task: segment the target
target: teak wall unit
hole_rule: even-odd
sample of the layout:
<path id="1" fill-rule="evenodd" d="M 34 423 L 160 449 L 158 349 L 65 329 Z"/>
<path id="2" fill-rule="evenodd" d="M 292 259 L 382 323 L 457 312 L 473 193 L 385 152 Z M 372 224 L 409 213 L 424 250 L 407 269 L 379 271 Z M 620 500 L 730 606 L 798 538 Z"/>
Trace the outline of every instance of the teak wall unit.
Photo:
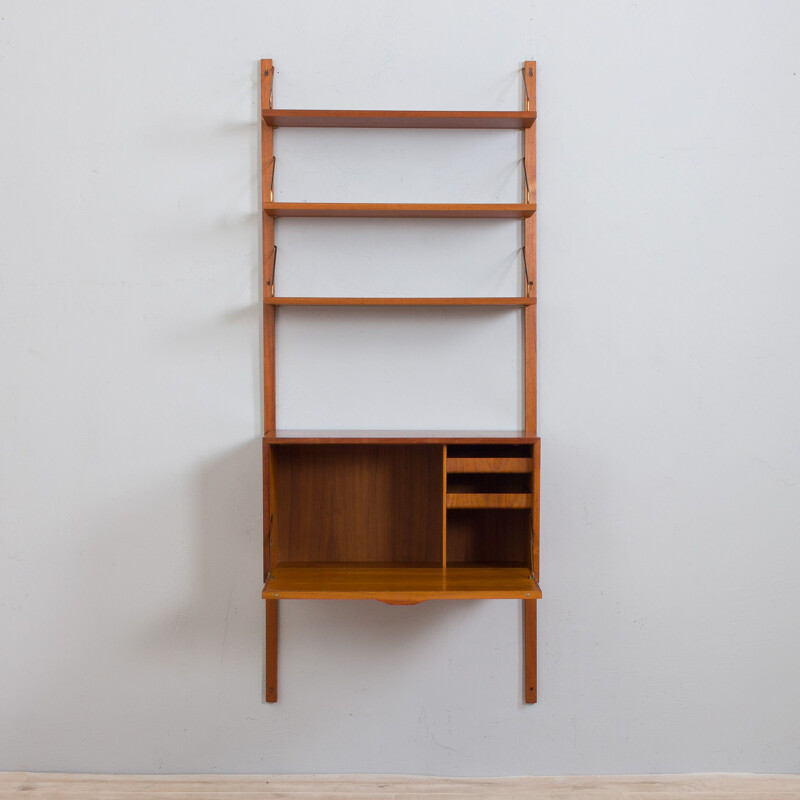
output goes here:
<path id="1" fill-rule="evenodd" d="M 536 601 L 539 597 L 539 497 L 540 441 L 536 434 L 536 63 L 528 60 L 523 66 L 524 110 L 515 112 L 275 110 L 272 105 L 273 63 L 267 59 L 261 61 L 264 411 L 263 468 L 264 569 L 266 612 L 266 701 L 277 702 L 278 601 L 282 599 L 372 599 L 395 605 L 410 605 L 433 599 L 504 598 L 524 601 L 524 700 L 536 702 Z M 514 431 L 289 431 L 276 429 L 275 340 L 276 307 L 281 305 L 378 306 L 502 306 L 520 310 L 524 319 L 524 429 Z M 487 218 L 519 218 L 523 224 L 524 295 L 516 297 L 376 298 L 275 297 L 275 217 Z M 512 204 L 275 203 L 273 133 L 275 127 L 311 127 L 517 129 L 523 133 L 525 202 Z"/>

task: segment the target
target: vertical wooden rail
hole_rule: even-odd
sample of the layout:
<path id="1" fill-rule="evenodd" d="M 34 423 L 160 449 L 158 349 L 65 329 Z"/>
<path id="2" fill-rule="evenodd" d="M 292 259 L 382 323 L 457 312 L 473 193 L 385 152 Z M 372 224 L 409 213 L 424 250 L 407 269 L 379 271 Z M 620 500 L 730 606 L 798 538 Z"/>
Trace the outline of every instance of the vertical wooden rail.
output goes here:
<path id="1" fill-rule="evenodd" d="M 537 424 L 536 304 L 524 308 L 524 343 L 525 429 L 530 433 L 536 434 Z M 524 600 L 524 697 L 526 703 L 535 703 L 537 696 L 537 662 L 536 639 L 537 633 L 536 600 Z M 524 252 L 527 270 L 526 294 L 536 297 L 537 288 L 536 265 L 536 212 L 524 222 Z M 524 133 L 524 164 L 527 196 L 525 202 L 536 203 L 536 119 Z M 539 468 L 539 442 L 534 445 L 533 487 L 533 543 L 532 562 L 534 578 L 538 581 L 539 523 L 539 494 L 538 490 Z M 536 112 L 536 61 L 525 61 L 523 69 L 526 110 Z"/>
<path id="2" fill-rule="evenodd" d="M 262 59 L 260 63 L 261 85 L 261 159 L 262 193 L 262 284 L 264 383 L 263 389 L 264 429 L 265 435 L 274 435 L 276 427 L 275 349 L 275 307 L 263 303 L 263 298 L 272 293 L 272 260 L 274 256 L 274 218 L 264 213 L 264 204 L 271 201 L 274 164 L 273 157 L 273 128 L 265 123 L 262 112 L 271 107 L 272 86 L 274 71 L 271 59 Z M 266 638 L 265 679 L 265 697 L 267 702 L 277 702 L 278 600 L 266 600 L 265 628 Z M 270 459 L 269 446 L 264 444 L 262 456 L 263 493 L 263 516 L 264 580 L 271 571 L 271 534 Z"/>
<path id="3" fill-rule="evenodd" d="M 530 433 L 536 434 L 536 309 L 536 304 L 525 307 L 525 429 Z M 535 298 L 537 290 L 536 249 L 536 212 L 530 217 L 524 220 L 524 254 L 526 261 L 528 283 L 526 287 L 526 294 Z M 536 204 L 536 120 L 524 133 L 524 166 L 526 173 L 526 190 L 529 196 L 524 201 Z M 526 90 L 526 110 L 536 112 L 536 61 L 526 61 L 523 72 Z"/>
<path id="4" fill-rule="evenodd" d="M 537 699 L 537 600 L 524 600 L 524 627 L 525 631 L 524 658 L 524 695 L 526 703 L 535 703 Z M 536 439 L 532 449 L 533 461 L 531 478 L 532 482 L 532 496 L 531 525 L 532 531 L 531 554 L 531 566 L 534 579 L 538 582 L 539 576 L 539 517 L 540 469 L 540 440 Z"/>
<path id="5" fill-rule="evenodd" d="M 524 622 L 525 633 L 524 642 L 524 676 L 525 680 L 524 691 L 525 704 L 537 703 L 537 673 L 536 669 L 537 653 L 537 640 L 536 599 L 533 600 L 523 600 Z"/>
<path id="6" fill-rule="evenodd" d="M 272 188 L 275 165 L 273 159 L 273 128 L 264 121 L 262 113 L 261 120 L 262 133 L 261 137 L 262 149 L 261 167 L 262 177 L 262 285 L 263 298 L 273 293 L 272 280 L 272 268 L 275 255 L 274 218 L 266 213 L 263 208 L 264 204 L 272 201 Z M 264 427 L 266 435 L 274 435 L 276 426 L 275 355 L 275 307 L 263 303 L 264 384 Z M 271 59 L 262 59 L 261 64 L 261 111 L 271 107 L 271 96 L 274 70 Z"/>
<path id="7" fill-rule="evenodd" d="M 540 440 L 538 439 L 534 442 L 532 450 L 533 454 L 532 477 L 532 531 L 533 535 L 532 548 L 532 569 L 534 577 L 538 582 L 539 574 L 539 543 L 540 505 L 539 501 L 540 495 Z"/>

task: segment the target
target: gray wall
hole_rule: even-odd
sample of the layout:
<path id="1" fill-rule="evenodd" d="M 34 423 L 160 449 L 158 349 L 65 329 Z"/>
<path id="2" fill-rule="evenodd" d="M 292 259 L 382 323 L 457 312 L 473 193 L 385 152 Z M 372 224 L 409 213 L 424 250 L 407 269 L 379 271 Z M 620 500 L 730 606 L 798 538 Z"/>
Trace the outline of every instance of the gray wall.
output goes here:
<path id="1" fill-rule="evenodd" d="M 0 769 L 149 772 L 386 772 L 460 775 L 798 770 L 800 491 L 800 319 L 800 151 L 799 5 L 791 2 L 256 2 L 0 2 L 0 359 Z M 539 61 L 540 421 L 543 450 L 539 705 L 522 706 L 520 604 L 516 602 L 440 602 L 402 609 L 369 602 L 287 602 L 281 607 L 280 704 L 262 705 L 262 604 L 260 598 L 258 58 L 276 60 L 275 101 L 281 107 L 516 109 L 522 100 L 518 69 L 527 57 Z M 514 427 L 520 422 L 520 316 L 511 311 L 282 311 L 278 332 L 279 424 L 285 427 Z M 520 288 L 519 224 L 508 222 L 281 221 L 278 290 L 284 293 L 507 293 Z M 520 136 L 509 132 L 278 131 L 276 192 L 284 200 L 512 201 L 520 197 Z"/>

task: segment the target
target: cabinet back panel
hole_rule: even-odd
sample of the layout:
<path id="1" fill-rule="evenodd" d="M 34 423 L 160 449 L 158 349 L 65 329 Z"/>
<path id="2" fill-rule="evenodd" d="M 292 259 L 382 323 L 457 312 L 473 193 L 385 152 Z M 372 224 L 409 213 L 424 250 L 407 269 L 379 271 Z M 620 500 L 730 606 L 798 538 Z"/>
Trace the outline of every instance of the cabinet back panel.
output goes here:
<path id="1" fill-rule="evenodd" d="M 529 510 L 485 509 L 452 509 L 447 512 L 447 564 L 458 563 L 510 563 L 530 565 L 530 544 L 531 516 Z"/>
<path id="2" fill-rule="evenodd" d="M 442 497 L 444 477 L 442 447 L 434 445 L 283 445 L 275 448 L 276 536 L 277 562 L 442 562 Z"/>

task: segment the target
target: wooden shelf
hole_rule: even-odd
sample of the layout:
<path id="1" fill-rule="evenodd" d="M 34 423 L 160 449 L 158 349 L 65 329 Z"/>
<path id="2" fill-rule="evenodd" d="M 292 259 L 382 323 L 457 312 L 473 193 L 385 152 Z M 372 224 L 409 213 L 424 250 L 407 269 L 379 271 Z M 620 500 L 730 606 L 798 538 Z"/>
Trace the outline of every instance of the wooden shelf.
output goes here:
<path id="1" fill-rule="evenodd" d="M 273 127 L 307 127 L 390 128 L 504 129 L 523 130 L 531 127 L 536 117 L 535 112 L 525 111 L 409 111 L 385 110 L 287 110 L 267 109 L 262 112 L 266 124 Z"/>
<path id="2" fill-rule="evenodd" d="M 348 298 L 342 297 L 264 297 L 265 305 L 282 306 L 443 306 L 515 307 L 520 308 L 536 304 L 536 298 L 530 297 L 424 297 L 420 298 L 394 297 L 389 298 L 371 297 Z"/>
<path id="3" fill-rule="evenodd" d="M 446 462 L 446 473 L 531 473 L 533 469 L 533 462 L 532 458 L 498 457 L 474 457 L 470 458 L 456 457 L 447 457 Z"/>
<path id="4" fill-rule="evenodd" d="M 538 440 L 535 434 L 529 431 L 519 430 L 501 431 L 407 430 L 299 430 L 283 429 L 277 431 L 275 435 L 263 437 L 266 443 L 275 445 L 286 444 L 440 444 L 532 444 Z"/>
<path id="5" fill-rule="evenodd" d="M 536 209 L 535 204 L 426 204 L 402 203 L 319 203 L 265 202 L 263 207 L 267 215 L 273 217 L 404 218 L 498 218 L 521 219 L 531 218 Z"/>
<path id="6" fill-rule="evenodd" d="M 527 493 L 447 493 L 446 500 L 446 508 L 451 509 L 523 509 L 532 507 L 532 495 Z"/>
<path id="7" fill-rule="evenodd" d="M 542 592 L 527 568 L 515 566 L 442 567 L 438 565 L 372 564 L 346 564 L 326 563 L 322 564 L 279 564 L 266 582 L 262 596 L 266 599 L 373 599 L 391 603 L 408 604 L 437 599 L 539 599 Z"/>

